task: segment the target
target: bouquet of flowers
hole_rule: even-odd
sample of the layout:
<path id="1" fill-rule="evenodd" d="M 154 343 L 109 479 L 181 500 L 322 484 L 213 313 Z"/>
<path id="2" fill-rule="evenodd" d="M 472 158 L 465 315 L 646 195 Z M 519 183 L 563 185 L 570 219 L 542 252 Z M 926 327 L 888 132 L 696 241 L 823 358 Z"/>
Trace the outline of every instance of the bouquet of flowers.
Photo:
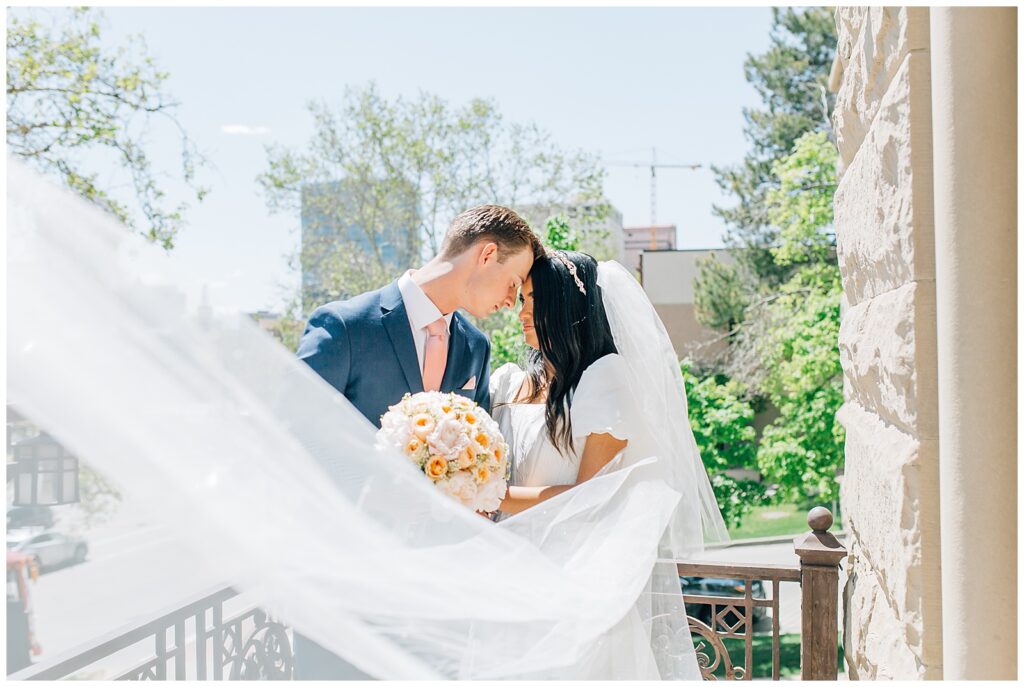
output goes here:
<path id="1" fill-rule="evenodd" d="M 414 395 L 407 394 L 382 417 L 382 426 L 378 433 L 378 441 L 397 449 L 416 465 L 440 490 L 474 510 L 489 512 L 497 510 L 506 491 L 509 468 L 507 457 L 508 448 L 495 421 L 473 401 L 454 393 L 422 392 Z"/>

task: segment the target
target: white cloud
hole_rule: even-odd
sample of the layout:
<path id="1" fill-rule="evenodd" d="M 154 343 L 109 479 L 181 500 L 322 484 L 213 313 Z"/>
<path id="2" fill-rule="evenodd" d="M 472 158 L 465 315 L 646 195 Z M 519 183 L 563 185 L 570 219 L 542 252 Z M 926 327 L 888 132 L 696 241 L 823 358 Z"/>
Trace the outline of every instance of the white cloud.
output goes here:
<path id="1" fill-rule="evenodd" d="M 269 134 L 271 132 L 270 128 L 262 126 L 252 126 L 240 124 L 227 124 L 220 127 L 223 133 L 231 135 L 237 135 L 256 136 Z"/>

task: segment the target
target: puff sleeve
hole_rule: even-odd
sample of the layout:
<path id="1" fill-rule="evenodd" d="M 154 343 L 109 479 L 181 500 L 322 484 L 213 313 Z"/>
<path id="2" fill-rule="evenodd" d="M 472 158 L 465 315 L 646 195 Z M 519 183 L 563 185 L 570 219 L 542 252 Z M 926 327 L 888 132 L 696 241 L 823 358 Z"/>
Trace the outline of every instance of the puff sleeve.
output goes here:
<path id="1" fill-rule="evenodd" d="M 624 360 L 619 354 L 611 354 L 598 359 L 584 371 L 573 397 L 570 413 L 573 437 L 583 439 L 591 434 L 610 434 L 621 440 L 629 441 L 633 432 L 634 424 L 631 420 L 632 406 L 627 377 L 628 371 Z"/>

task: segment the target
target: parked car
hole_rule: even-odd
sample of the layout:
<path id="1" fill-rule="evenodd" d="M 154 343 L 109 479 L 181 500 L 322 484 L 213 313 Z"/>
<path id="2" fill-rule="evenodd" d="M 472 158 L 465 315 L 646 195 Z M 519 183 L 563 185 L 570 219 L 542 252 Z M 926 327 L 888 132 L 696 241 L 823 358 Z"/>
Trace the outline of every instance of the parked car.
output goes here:
<path id="1" fill-rule="evenodd" d="M 25 531 L 21 532 L 8 532 L 7 550 L 30 555 L 35 561 L 40 569 L 51 569 L 65 565 L 84 562 L 88 554 L 88 545 L 84 540 L 58 532 L 50 531 L 39 533 Z"/>
<path id="2" fill-rule="evenodd" d="M 52 511 L 48 506 L 42 505 L 35 505 L 31 506 L 13 506 L 7 510 L 7 530 L 32 526 L 38 526 L 46 528 L 52 528 L 54 523 L 54 517 Z"/>
<path id="3" fill-rule="evenodd" d="M 741 579 L 727 579 L 696 577 L 684 577 L 680 576 L 680 584 L 684 595 L 692 595 L 722 597 L 736 597 L 741 598 L 745 596 L 745 581 Z M 686 603 L 687 613 L 712 628 L 711 606 L 708 604 Z M 751 591 L 753 598 L 766 599 L 762 580 L 753 580 L 751 584 Z M 754 623 L 767 616 L 767 608 L 754 606 L 753 611 Z M 724 618 L 730 625 L 735 624 L 740 618 L 731 613 Z M 723 606 L 719 604 L 717 612 L 721 613 Z M 742 607 L 738 607 L 739 613 L 743 612 Z"/>

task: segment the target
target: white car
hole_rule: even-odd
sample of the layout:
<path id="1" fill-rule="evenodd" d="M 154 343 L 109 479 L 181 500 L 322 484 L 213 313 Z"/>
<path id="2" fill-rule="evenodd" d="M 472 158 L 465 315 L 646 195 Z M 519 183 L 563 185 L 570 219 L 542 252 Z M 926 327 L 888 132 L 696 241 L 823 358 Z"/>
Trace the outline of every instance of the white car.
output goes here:
<path id="1" fill-rule="evenodd" d="M 84 562 L 88 554 L 88 546 L 85 541 L 54 531 L 46 531 L 38 533 L 29 532 L 9 531 L 7 535 L 7 550 L 33 555 L 40 570 L 58 567 L 68 564 Z"/>

